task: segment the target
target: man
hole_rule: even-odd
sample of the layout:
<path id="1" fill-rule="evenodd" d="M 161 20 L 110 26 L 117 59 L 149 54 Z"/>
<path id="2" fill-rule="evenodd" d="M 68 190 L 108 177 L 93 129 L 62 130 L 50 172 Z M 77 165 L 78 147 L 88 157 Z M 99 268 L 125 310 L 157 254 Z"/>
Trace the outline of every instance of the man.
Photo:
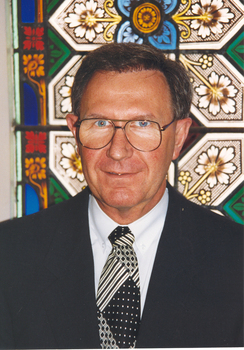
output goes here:
<path id="1" fill-rule="evenodd" d="M 132 44 L 111 44 L 99 48 L 86 56 L 76 76 L 72 92 L 73 114 L 67 115 L 67 123 L 76 140 L 88 188 L 70 200 L 36 214 L 1 225 L 1 317 L 0 347 L 5 348 L 63 348 L 170 347 L 188 347 L 243 346 L 243 240 L 241 227 L 186 200 L 166 183 L 166 175 L 171 161 L 177 158 L 188 133 L 192 121 L 188 117 L 191 101 L 191 86 L 185 70 L 180 64 L 166 59 L 160 50 L 147 46 Z"/>

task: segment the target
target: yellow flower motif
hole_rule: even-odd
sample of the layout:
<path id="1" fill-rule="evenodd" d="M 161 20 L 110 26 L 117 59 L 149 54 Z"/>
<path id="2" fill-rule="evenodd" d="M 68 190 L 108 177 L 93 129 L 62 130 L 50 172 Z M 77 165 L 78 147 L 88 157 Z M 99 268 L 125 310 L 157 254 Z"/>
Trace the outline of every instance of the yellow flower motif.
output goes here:
<path id="1" fill-rule="evenodd" d="M 203 189 L 201 190 L 200 191 L 200 192 L 198 196 L 198 199 L 201 203 L 202 204 L 204 205 L 205 204 L 208 202 L 210 202 L 211 198 L 211 193 L 210 191 L 206 191 L 206 193 L 204 189 Z"/>
<path id="2" fill-rule="evenodd" d="M 161 14 L 159 9 L 157 5 L 152 3 L 147 2 L 143 2 L 143 3 L 136 7 L 133 13 L 133 23 L 138 30 L 143 33 L 151 33 L 157 29 L 160 23 L 161 19 Z"/>
<path id="3" fill-rule="evenodd" d="M 191 177 L 189 172 L 187 170 L 186 172 L 182 171 L 180 173 L 180 177 L 179 175 L 178 180 L 182 183 L 180 184 L 184 185 L 188 182 L 191 182 L 192 181 L 192 177 Z"/>
<path id="4" fill-rule="evenodd" d="M 34 180 L 41 180 L 46 179 L 46 160 L 43 156 L 42 158 L 36 157 L 35 160 L 32 158 L 28 159 L 27 157 L 25 160 L 25 166 L 26 170 L 25 172 L 27 177 Z"/>
<path id="5" fill-rule="evenodd" d="M 37 55 L 39 54 L 34 54 L 33 56 L 29 54 L 30 55 L 23 55 L 23 65 L 25 66 L 24 69 L 24 73 L 32 77 L 36 77 L 34 76 L 40 77 L 45 75 L 44 66 L 44 56 L 43 54 Z"/>
<path id="6" fill-rule="evenodd" d="M 204 54 L 204 55 L 200 57 L 199 62 L 200 64 L 201 62 L 201 65 L 202 69 L 206 69 L 212 67 L 213 63 L 213 57 L 210 55 L 208 55 Z"/>
<path id="7" fill-rule="evenodd" d="M 138 21 L 141 26 L 145 28 L 149 28 L 153 26 L 156 21 L 157 17 L 156 13 L 153 9 L 149 7 L 144 7 L 138 15 Z"/>

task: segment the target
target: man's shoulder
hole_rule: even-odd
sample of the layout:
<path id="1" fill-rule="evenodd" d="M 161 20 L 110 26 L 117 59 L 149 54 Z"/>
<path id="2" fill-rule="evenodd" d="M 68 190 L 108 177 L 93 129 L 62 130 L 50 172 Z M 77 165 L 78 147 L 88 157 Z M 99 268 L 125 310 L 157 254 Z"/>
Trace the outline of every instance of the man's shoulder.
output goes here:
<path id="1" fill-rule="evenodd" d="M 58 204 L 49 207 L 33 214 L 19 218 L 16 218 L 4 221 L 0 223 L 0 233 L 6 230 L 11 229 L 15 227 L 21 227 L 26 224 L 27 226 L 40 223 L 44 224 L 48 222 L 49 218 L 52 222 L 59 221 L 79 211 L 83 208 L 87 208 L 88 202 L 89 193 L 89 189 L 87 188 L 75 196 Z"/>
<path id="2" fill-rule="evenodd" d="M 85 188 L 85 190 L 64 202 L 57 204 L 33 214 L 19 218 L 5 221 L 0 223 L 0 249 L 4 250 L 4 246 L 8 247 L 12 245 L 26 247 L 36 248 L 39 246 L 41 250 L 43 245 L 48 245 L 54 235 L 60 232 L 60 233 L 71 230 L 76 223 L 77 222 L 81 228 L 87 221 L 87 210 L 88 206 L 89 190 Z"/>
<path id="3" fill-rule="evenodd" d="M 82 246 L 86 246 L 87 236 L 83 233 L 88 232 L 88 213 L 87 213 L 89 193 L 88 188 L 77 195 L 66 201 L 48 208 L 37 213 L 20 218 L 7 221 L 0 223 L 0 273 L 1 277 L 7 280 L 18 280 L 19 276 L 24 276 L 29 273 L 32 273 L 37 266 L 42 266 L 46 256 L 51 252 L 62 260 L 65 260 L 65 256 L 75 249 L 77 242 Z"/>
<path id="4" fill-rule="evenodd" d="M 199 277 L 203 276 L 211 278 L 217 275 L 222 276 L 226 280 L 227 273 L 230 280 L 234 275 L 238 276 L 239 282 L 242 286 L 243 270 L 243 246 L 244 234 L 243 226 L 221 215 L 217 214 L 190 201 L 185 198 L 178 192 L 175 189 L 169 188 L 169 212 L 168 219 L 165 224 L 168 228 L 164 232 L 170 242 L 178 242 L 179 251 L 184 251 L 184 256 L 188 261 L 192 263 L 192 268 Z"/>
<path id="5" fill-rule="evenodd" d="M 169 199 L 171 214 L 171 218 L 175 214 L 181 224 L 189 227 L 189 229 L 194 228 L 199 230 L 195 233 L 203 231 L 206 235 L 211 232 L 215 232 L 229 233 L 233 234 L 236 232 L 239 234 L 243 234 L 243 226 L 224 216 L 220 214 L 213 212 L 209 208 L 198 205 L 185 198 L 182 194 L 170 186 L 168 186 L 169 190 Z"/>

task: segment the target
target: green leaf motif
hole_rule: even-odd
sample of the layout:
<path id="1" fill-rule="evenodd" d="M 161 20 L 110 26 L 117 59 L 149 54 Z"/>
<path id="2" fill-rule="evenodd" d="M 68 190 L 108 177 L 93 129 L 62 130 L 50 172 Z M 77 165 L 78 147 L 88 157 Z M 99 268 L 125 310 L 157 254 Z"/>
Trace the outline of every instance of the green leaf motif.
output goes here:
<path id="1" fill-rule="evenodd" d="M 57 58 L 61 56 L 62 54 L 62 52 L 57 50 L 52 50 L 50 56 L 53 57 Z"/>
<path id="2" fill-rule="evenodd" d="M 65 200 L 69 199 L 70 196 L 66 193 L 64 189 L 59 185 L 55 179 L 51 177 L 50 179 L 49 188 L 49 192 L 50 196 L 49 205 L 56 204 L 57 204 Z"/>
<path id="3" fill-rule="evenodd" d="M 237 52 L 242 54 L 243 52 L 244 54 L 244 45 L 242 45 L 238 46 L 235 50 Z"/>
<path id="4" fill-rule="evenodd" d="M 51 76 L 54 74 L 65 61 L 69 56 L 71 53 L 70 49 L 66 46 L 64 42 L 57 37 L 49 28 L 48 31 L 48 45 L 50 50 L 49 53 L 49 61 L 50 65 L 48 75 Z M 54 0 L 50 3 L 53 4 L 55 3 L 60 0 Z"/>
<path id="5" fill-rule="evenodd" d="M 233 204 L 233 208 L 237 211 L 241 211 L 244 210 L 244 204 L 242 203 L 238 203 L 234 205 Z"/>

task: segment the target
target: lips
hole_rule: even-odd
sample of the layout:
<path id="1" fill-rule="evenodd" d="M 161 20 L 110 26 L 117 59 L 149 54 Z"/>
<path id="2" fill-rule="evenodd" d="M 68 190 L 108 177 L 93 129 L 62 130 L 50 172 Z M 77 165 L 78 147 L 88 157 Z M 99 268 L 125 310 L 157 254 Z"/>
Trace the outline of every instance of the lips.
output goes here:
<path id="1" fill-rule="evenodd" d="M 128 175 L 131 173 L 120 173 L 112 172 L 108 172 L 108 174 L 120 176 L 124 175 Z"/>
<path id="2" fill-rule="evenodd" d="M 110 172 L 109 173 L 109 174 L 116 175 L 122 176 L 121 175 L 126 174 L 124 173 Z"/>
<path id="3" fill-rule="evenodd" d="M 121 169 L 112 167 L 104 167 L 100 168 L 100 171 L 109 176 L 120 177 L 131 176 L 136 175 L 142 171 L 142 169 L 138 169 L 130 167 L 125 168 Z"/>
<path id="4" fill-rule="evenodd" d="M 104 173 L 110 176 L 117 176 L 122 177 L 135 175 L 138 173 L 136 172 L 123 172 L 109 171 L 105 171 Z"/>

